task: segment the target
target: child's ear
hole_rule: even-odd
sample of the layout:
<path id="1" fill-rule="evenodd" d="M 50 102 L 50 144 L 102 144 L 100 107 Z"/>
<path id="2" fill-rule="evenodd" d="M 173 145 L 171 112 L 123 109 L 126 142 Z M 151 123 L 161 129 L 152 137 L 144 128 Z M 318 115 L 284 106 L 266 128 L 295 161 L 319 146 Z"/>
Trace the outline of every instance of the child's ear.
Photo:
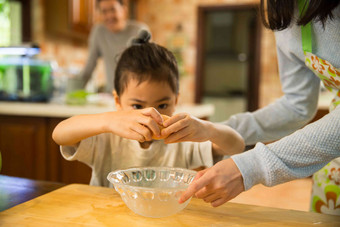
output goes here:
<path id="1" fill-rule="evenodd" d="M 116 91 L 114 90 L 112 93 L 114 97 L 116 109 L 119 110 L 121 110 L 122 109 L 119 96 L 118 95 Z"/>

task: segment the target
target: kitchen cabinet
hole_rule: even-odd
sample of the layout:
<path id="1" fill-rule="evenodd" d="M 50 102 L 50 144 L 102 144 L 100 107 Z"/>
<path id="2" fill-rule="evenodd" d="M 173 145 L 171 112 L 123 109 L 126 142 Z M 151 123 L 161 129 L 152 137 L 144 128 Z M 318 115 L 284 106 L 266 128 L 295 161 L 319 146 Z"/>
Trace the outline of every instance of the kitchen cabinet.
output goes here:
<path id="1" fill-rule="evenodd" d="M 69 9 L 70 21 L 72 30 L 74 30 L 78 32 L 87 34 L 89 33 L 94 21 L 95 5 L 95 0 L 70 0 L 69 2 L 70 11 Z"/>
<path id="2" fill-rule="evenodd" d="M 12 176 L 22 177 L 39 180 L 46 180 L 67 183 L 83 183 L 88 184 L 91 176 L 91 169 L 82 163 L 76 161 L 72 162 L 66 161 L 60 154 L 58 145 L 54 143 L 51 136 L 54 128 L 63 118 L 35 117 L 18 116 L 0 115 L 0 149 L 2 157 L 2 167 L 1 174 Z"/>
<path id="3" fill-rule="evenodd" d="M 44 1 L 44 10 L 45 30 L 48 36 L 59 37 L 79 41 L 87 41 L 88 37 L 92 27 L 98 20 L 96 16 L 96 0 L 63 0 L 53 1 Z M 138 0 L 130 0 L 126 2 L 129 13 L 129 19 L 138 19 Z"/>
<path id="4" fill-rule="evenodd" d="M 94 22 L 95 6 L 95 0 L 59 0 L 57 1 L 44 1 L 45 23 L 45 30 L 47 35 L 57 37 L 72 39 L 77 40 L 86 41 L 89 33 Z"/>
<path id="5" fill-rule="evenodd" d="M 48 173 L 48 180 L 53 181 L 60 182 L 68 184 L 73 183 L 84 183 L 88 184 L 90 182 L 91 174 L 91 168 L 84 164 L 80 162 L 76 161 L 67 161 L 61 156 L 59 146 L 53 141 L 52 137 L 52 133 L 57 124 L 64 119 L 62 118 L 48 118 L 47 131 L 47 145 L 48 159 L 49 159 L 47 171 Z"/>
<path id="6" fill-rule="evenodd" d="M 8 175 L 23 177 L 42 180 L 46 178 L 46 153 L 45 149 L 46 145 L 46 140 L 43 139 L 46 135 L 45 119 L 42 118 L 26 117 L 19 118 L 15 117 L 0 116 L 0 147 L 3 163 L 1 173 Z"/>

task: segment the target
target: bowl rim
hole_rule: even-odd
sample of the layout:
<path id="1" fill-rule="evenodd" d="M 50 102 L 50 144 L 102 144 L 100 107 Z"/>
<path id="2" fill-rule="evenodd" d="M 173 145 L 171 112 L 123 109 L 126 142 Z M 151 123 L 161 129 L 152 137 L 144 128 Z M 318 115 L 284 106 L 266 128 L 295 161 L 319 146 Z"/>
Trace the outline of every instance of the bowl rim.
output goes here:
<path id="1" fill-rule="evenodd" d="M 151 188 L 139 186 L 133 186 L 129 185 L 119 182 L 113 182 L 109 179 L 111 179 L 111 175 L 116 174 L 117 172 L 138 170 L 139 171 L 149 169 L 156 169 L 161 170 L 159 169 L 166 170 L 172 170 L 190 173 L 194 175 L 194 179 L 196 177 L 197 171 L 184 168 L 177 167 L 159 166 L 150 166 L 148 167 L 133 167 L 122 169 L 111 171 L 107 176 L 107 180 L 115 186 L 118 185 L 118 186 L 127 187 L 127 188 L 137 190 L 137 189 L 141 190 L 150 191 L 155 191 L 159 189 L 160 188 Z M 177 191 L 180 189 L 178 188 L 162 188 L 162 191 Z M 190 184 L 191 183 L 187 184 L 190 185 Z M 185 190 L 185 188 L 182 189 Z"/>

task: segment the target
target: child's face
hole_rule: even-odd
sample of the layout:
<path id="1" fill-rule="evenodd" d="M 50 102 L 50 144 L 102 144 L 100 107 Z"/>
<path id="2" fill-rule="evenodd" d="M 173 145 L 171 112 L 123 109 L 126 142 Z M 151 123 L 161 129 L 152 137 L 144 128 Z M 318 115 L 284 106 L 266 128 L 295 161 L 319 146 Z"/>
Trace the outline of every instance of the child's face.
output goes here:
<path id="1" fill-rule="evenodd" d="M 162 114 L 170 116 L 174 113 L 177 102 L 178 96 L 173 92 L 168 84 L 164 82 L 145 81 L 139 84 L 136 80 L 130 79 L 123 93 L 118 97 L 115 93 L 116 106 L 118 110 L 141 109 L 150 107 L 154 107 L 156 109 Z"/>

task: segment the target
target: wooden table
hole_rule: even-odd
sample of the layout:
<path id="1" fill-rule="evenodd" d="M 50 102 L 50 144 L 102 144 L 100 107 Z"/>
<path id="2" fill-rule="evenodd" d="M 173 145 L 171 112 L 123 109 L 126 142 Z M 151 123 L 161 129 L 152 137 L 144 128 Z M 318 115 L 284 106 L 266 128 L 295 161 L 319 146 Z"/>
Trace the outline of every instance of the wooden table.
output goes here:
<path id="1" fill-rule="evenodd" d="M 276 226 L 309 226 L 313 225 L 318 226 L 340 226 L 340 218 L 336 216 L 289 210 L 264 207 L 231 203 L 227 203 L 217 208 L 213 208 L 201 200 L 194 198 L 184 210 L 175 215 L 163 218 L 148 218 L 135 214 L 126 206 L 114 189 L 77 184 L 71 184 L 4 211 L 0 213 L 0 226 Z"/>
<path id="2" fill-rule="evenodd" d="M 32 199 L 44 194 L 52 191 L 61 187 L 65 186 L 65 184 L 53 182 L 34 180 L 23 178 L 8 176 L 4 175 L 0 175 L 0 212 L 14 206 Z"/>

